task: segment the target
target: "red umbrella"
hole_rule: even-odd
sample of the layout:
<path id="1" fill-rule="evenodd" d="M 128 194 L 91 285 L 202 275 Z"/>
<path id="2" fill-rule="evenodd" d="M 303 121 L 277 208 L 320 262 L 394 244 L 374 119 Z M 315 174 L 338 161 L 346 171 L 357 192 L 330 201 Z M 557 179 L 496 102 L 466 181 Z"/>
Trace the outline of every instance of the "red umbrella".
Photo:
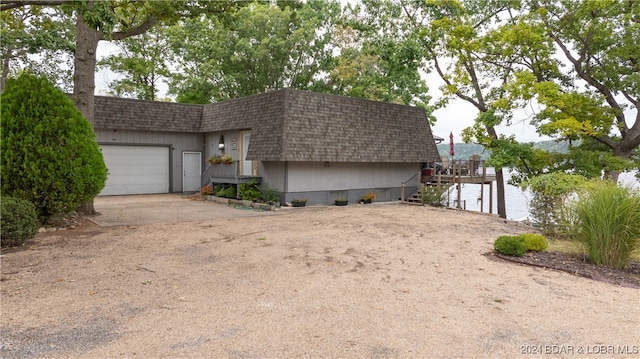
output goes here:
<path id="1" fill-rule="evenodd" d="M 453 135 L 451 131 L 449 136 L 450 140 L 450 154 L 453 158 L 455 152 L 454 151 L 454 144 Z"/>

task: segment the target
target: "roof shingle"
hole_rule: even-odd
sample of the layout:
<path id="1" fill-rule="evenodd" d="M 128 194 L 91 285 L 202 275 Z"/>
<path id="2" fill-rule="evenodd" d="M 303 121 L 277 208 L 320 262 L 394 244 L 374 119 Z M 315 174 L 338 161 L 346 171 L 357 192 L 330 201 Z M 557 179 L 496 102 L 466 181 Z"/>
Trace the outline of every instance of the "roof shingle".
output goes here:
<path id="1" fill-rule="evenodd" d="M 201 132 L 201 125 L 203 105 L 140 100 L 100 96 L 95 96 L 95 103 L 94 128 L 130 130 L 155 131 L 184 132 L 197 133 Z"/>
<path id="2" fill-rule="evenodd" d="M 96 111 L 95 126 L 99 128 L 111 128 L 139 130 L 186 132 L 207 132 L 237 130 L 252 130 L 247 159 L 267 161 L 371 162 L 427 162 L 436 160 L 439 156 L 424 109 L 414 107 L 298 90 L 285 89 L 242 98 L 204 105 L 194 105 L 122 99 L 107 97 L 96 97 Z"/>

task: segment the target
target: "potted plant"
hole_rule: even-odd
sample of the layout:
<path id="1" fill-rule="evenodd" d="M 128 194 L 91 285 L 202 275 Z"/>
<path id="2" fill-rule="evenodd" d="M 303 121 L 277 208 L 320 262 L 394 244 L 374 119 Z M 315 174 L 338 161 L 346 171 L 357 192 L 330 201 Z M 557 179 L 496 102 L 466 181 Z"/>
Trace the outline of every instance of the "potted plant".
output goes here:
<path id="1" fill-rule="evenodd" d="M 228 155 L 223 155 L 220 160 L 222 164 L 231 164 L 235 161 L 234 160 L 232 156 L 227 154 Z"/>
<path id="2" fill-rule="evenodd" d="M 305 207 L 307 200 L 308 199 L 296 199 L 294 198 L 291 203 L 292 203 L 292 207 Z"/>
<path id="3" fill-rule="evenodd" d="M 339 197 L 335 199 L 335 205 L 338 206 L 346 206 L 348 203 L 348 199 L 344 197 Z"/>
<path id="4" fill-rule="evenodd" d="M 369 192 L 369 193 L 362 197 L 361 196 L 360 203 L 364 204 L 371 203 L 372 203 L 375 197 L 375 195 L 373 192 Z"/>
<path id="5" fill-rule="evenodd" d="M 223 157 L 219 154 L 215 154 L 211 156 L 206 160 L 213 165 L 222 163 L 221 162 L 222 158 Z"/>

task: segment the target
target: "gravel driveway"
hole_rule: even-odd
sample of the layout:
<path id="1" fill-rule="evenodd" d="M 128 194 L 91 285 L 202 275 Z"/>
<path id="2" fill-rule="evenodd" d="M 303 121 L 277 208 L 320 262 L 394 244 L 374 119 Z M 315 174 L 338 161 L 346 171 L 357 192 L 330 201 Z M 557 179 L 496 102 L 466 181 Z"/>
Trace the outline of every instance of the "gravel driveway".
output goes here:
<path id="1" fill-rule="evenodd" d="M 234 210 L 228 218 L 189 217 L 229 208 L 211 203 L 188 203 L 197 210 L 187 216 L 183 207 L 171 207 L 161 196 L 143 209 L 123 202 L 109 209 L 110 198 L 100 198 L 95 205 L 105 219 L 115 212 L 122 221 L 140 213 L 166 212 L 166 222 L 102 227 L 95 225 L 64 231 L 38 234 L 31 244 L 2 253 L 0 358 L 532 358 L 637 357 L 640 353 L 640 291 L 550 270 L 513 264 L 486 256 L 497 236 L 531 231 L 526 227 L 486 215 L 408 205 L 358 205 L 290 209 L 271 213 Z M 175 203 L 189 200 L 176 197 Z"/>

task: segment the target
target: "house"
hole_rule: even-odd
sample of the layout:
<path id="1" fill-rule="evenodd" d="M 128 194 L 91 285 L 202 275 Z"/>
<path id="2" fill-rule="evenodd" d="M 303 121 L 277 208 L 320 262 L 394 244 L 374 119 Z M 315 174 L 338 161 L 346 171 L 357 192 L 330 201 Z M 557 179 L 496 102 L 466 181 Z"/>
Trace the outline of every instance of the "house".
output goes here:
<path id="1" fill-rule="evenodd" d="M 109 177 L 102 195 L 183 192 L 195 191 L 208 182 L 240 183 L 254 179 L 282 192 L 282 201 L 290 201 L 294 198 L 307 198 L 310 204 L 331 203 L 338 197 L 345 197 L 354 202 L 367 192 L 375 192 L 377 201 L 397 200 L 400 196 L 401 184 L 419 172 L 422 163 L 435 161 L 439 156 L 424 110 L 409 106 L 289 89 L 284 89 L 247 97 L 204 105 L 183 104 L 102 97 L 96 97 L 94 128 L 109 170 Z M 205 161 L 210 155 L 227 153 L 237 160 L 231 167 L 211 166 Z"/>

